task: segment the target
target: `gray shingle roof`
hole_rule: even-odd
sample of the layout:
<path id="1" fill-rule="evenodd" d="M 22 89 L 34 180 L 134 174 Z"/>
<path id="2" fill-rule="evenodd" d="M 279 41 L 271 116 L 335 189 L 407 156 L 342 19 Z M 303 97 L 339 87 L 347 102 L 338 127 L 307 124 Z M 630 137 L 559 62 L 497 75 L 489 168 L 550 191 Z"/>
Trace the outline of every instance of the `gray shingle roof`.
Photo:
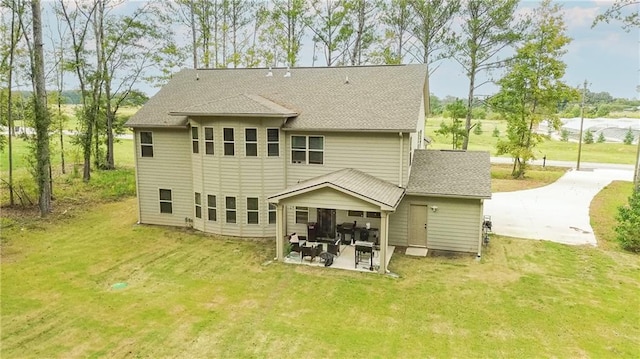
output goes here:
<path id="1" fill-rule="evenodd" d="M 445 196 L 479 198 L 491 198 L 491 180 L 490 157 L 489 152 L 469 151 L 423 150 L 416 150 L 414 154 L 410 176 L 407 188 L 407 194 Z"/>
<path id="2" fill-rule="evenodd" d="M 284 77 L 287 69 L 272 69 L 273 76 L 267 77 L 268 69 L 185 69 L 179 72 L 128 121 L 127 125 L 133 127 L 185 126 L 188 119 L 184 116 L 171 116 L 169 112 L 219 113 L 226 114 L 255 113 L 266 110 L 254 99 L 261 98 L 282 108 L 278 110 L 268 106 L 266 111 L 289 111 L 299 115 L 286 122 L 284 128 L 314 130 L 414 131 L 420 115 L 420 108 L 427 71 L 425 65 L 400 65 L 394 66 L 331 67 L 327 68 L 294 68 L 290 70 L 291 77 Z"/>
<path id="3" fill-rule="evenodd" d="M 404 189 L 391 183 L 354 169 L 347 168 L 304 181 L 289 187 L 284 190 L 269 197 L 269 199 L 279 199 L 289 197 L 298 194 L 298 192 L 320 188 L 331 185 L 340 189 L 345 192 L 366 198 L 381 205 L 393 208 L 397 206 L 404 194 Z"/>
<path id="4" fill-rule="evenodd" d="M 209 115 L 224 116 L 235 116 L 288 117 L 297 116 L 297 112 L 274 103 L 258 95 L 244 94 L 211 101 L 201 104 L 189 106 L 175 111 L 171 111 L 170 114 L 176 116 L 205 116 Z"/>

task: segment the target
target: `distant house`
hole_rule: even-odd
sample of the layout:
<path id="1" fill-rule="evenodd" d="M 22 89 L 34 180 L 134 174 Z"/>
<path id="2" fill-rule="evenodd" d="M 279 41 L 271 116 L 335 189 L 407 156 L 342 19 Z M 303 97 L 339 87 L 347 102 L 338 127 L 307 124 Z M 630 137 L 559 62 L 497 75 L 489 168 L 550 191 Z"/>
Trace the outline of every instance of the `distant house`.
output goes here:
<path id="1" fill-rule="evenodd" d="M 333 238 L 343 223 L 369 224 L 378 230 L 382 255 L 387 244 L 480 253 L 483 200 L 491 197 L 489 153 L 424 150 L 424 120 L 429 94 L 426 84 L 427 68 L 423 65 L 335 67 L 327 68 L 181 70 L 126 123 L 135 132 L 136 176 L 140 223 L 191 227 L 205 232 L 244 237 L 276 237 L 277 259 L 283 260 L 286 235 L 295 232 L 305 236 L 310 222 L 319 234 Z M 386 271 L 385 264 L 381 263 L 380 272 Z"/>

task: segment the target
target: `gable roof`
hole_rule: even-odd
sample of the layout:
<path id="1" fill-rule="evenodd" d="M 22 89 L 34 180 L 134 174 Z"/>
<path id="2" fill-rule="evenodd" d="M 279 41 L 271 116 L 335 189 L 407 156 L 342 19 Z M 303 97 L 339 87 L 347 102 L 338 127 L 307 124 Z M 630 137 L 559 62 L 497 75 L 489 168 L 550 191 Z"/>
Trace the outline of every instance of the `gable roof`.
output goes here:
<path id="1" fill-rule="evenodd" d="M 491 181 L 490 152 L 478 151 L 417 150 L 414 153 L 411 171 L 407 188 L 407 194 L 420 195 L 429 195 L 449 197 L 491 198 Z"/>
<path id="2" fill-rule="evenodd" d="M 260 117 L 291 117 L 299 115 L 295 111 L 288 109 L 258 95 L 245 94 L 241 94 L 235 96 L 219 99 L 196 105 L 188 106 L 174 111 L 170 111 L 169 115 L 176 116 L 231 116 Z"/>
<path id="3" fill-rule="evenodd" d="M 268 77 L 269 69 L 182 69 L 126 123 L 131 127 L 174 127 L 187 125 L 187 116 L 250 116 L 267 115 L 289 117 L 282 129 L 355 131 L 413 132 L 419 119 L 427 72 L 425 65 L 398 65 L 394 66 L 371 66 L 304 68 L 294 68 L 289 71 L 290 77 L 285 77 L 287 69 L 273 69 Z"/>
<path id="4" fill-rule="evenodd" d="M 357 170 L 349 168 L 346 168 L 310 179 L 289 187 L 284 190 L 269 197 L 269 201 L 275 201 L 326 187 L 330 187 L 342 192 L 386 208 L 390 210 L 396 208 L 404 194 L 404 189 L 393 184 Z"/>

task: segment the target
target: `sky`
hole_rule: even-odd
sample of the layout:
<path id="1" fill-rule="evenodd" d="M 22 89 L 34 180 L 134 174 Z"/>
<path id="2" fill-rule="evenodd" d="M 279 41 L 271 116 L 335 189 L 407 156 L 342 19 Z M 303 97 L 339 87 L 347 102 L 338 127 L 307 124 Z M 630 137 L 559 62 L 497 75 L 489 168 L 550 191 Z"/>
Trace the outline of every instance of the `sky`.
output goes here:
<path id="1" fill-rule="evenodd" d="M 567 34 L 572 40 L 563 59 L 567 65 L 564 81 L 570 86 L 581 87 L 585 80 L 588 82 L 588 89 L 593 92 L 605 91 L 618 98 L 640 99 L 640 94 L 637 89 L 640 82 L 640 30 L 625 32 L 619 22 L 601 23 L 592 28 L 593 19 L 611 6 L 612 1 L 580 1 L 566 0 L 554 2 L 561 5 L 563 9 L 563 18 L 567 27 Z M 430 92 L 440 97 L 451 96 L 465 98 L 468 91 L 468 80 L 459 64 L 454 59 L 444 59 L 438 63 L 439 67 L 430 78 Z M 312 66 L 313 46 L 309 36 L 307 36 L 300 53 L 300 66 Z M 540 2 L 532 0 L 522 0 L 518 11 L 522 13 L 532 11 Z M 497 91 L 497 87 L 489 83 L 477 89 L 475 93 L 479 96 L 491 95 Z M 150 85 L 142 84 L 137 88 L 151 95 L 158 90 Z M 480 74 L 476 84 L 489 78 L 487 74 Z M 124 8 L 134 8 L 137 1 L 132 1 Z M 497 79 L 501 73 L 494 73 L 491 77 Z M 67 88 L 73 87 L 73 84 L 66 84 Z M 185 67 L 190 65 L 188 58 Z"/>

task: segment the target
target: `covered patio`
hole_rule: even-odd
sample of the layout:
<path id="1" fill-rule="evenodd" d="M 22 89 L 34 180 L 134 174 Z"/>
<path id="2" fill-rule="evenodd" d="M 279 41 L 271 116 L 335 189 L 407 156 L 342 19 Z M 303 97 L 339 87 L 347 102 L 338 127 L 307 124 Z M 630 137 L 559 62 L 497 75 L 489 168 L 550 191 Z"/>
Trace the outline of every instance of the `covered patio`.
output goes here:
<path id="1" fill-rule="evenodd" d="M 339 255 L 333 257 L 333 262 L 330 267 L 337 269 L 365 272 L 379 271 L 381 258 L 379 249 L 374 249 L 372 258 L 367 254 L 356 260 L 356 246 L 355 245 L 341 245 Z M 313 266 L 325 266 L 325 261 L 318 256 L 313 258 L 307 257 L 301 258 L 300 252 L 291 252 L 284 257 L 284 262 L 290 264 L 295 264 Z M 385 264 L 385 268 L 387 268 L 395 249 L 395 246 L 387 246 Z"/>
<path id="2" fill-rule="evenodd" d="M 276 206 L 276 248 L 277 260 L 289 263 L 305 263 L 311 265 L 325 265 L 320 259 L 307 256 L 301 259 L 298 255 L 290 253 L 289 238 L 292 233 L 296 232 L 306 240 L 306 233 L 302 231 L 300 223 L 296 211 L 303 207 L 308 211 L 317 210 L 318 218 L 322 220 L 322 235 L 335 242 L 340 239 L 340 255 L 334 257 L 331 267 L 369 272 L 373 270 L 385 274 L 394 248 L 388 244 L 389 214 L 394 212 L 404 195 L 404 189 L 390 183 L 354 169 L 347 168 L 301 182 L 269 197 L 268 202 Z M 338 223 L 354 213 L 360 213 L 365 219 L 368 234 L 371 221 L 377 227 L 370 230 L 376 233 L 360 243 L 355 242 L 363 238 L 356 237 L 356 228 L 362 229 L 362 223 L 357 227 L 357 221 L 353 221 L 353 227 L 347 235 Z M 307 242 L 300 245 L 317 245 L 318 239 L 309 237 Z M 360 261 L 356 263 L 356 252 L 369 259 L 369 262 Z M 373 258 L 367 257 L 369 253 L 373 253 Z M 342 227 L 351 223 L 346 221 Z M 371 219 L 366 218 L 371 213 Z M 350 246 L 352 238 L 354 243 Z M 368 246 L 372 249 L 364 248 Z"/>

